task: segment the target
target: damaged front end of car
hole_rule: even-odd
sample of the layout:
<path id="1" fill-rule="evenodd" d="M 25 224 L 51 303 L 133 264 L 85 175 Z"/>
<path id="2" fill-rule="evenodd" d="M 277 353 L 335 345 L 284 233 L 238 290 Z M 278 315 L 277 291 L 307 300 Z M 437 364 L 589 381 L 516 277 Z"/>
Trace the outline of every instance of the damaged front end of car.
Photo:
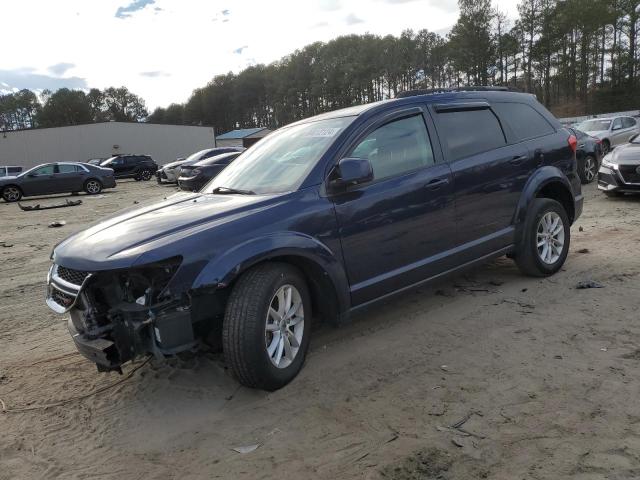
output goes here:
<path id="1" fill-rule="evenodd" d="M 97 365 L 99 371 L 119 371 L 122 364 L 137 357 L 152 354 L 159 358 L 193 348 L 203 331 L 210 328 L 210 322 L 204 322 L 208 314 L 219 310 L 211 301 L 215 301 L 215 295 L 195 295 L 191 292 L 172 292 L 169 284 L 181 265 L 182 257 L 174 257 L 163 261 L 137 267 L 108 271 L 88 272 L 75 270 L 53 263 L 50 269 L 47 284 L 47 305 L 58 314 L 69 313 L 68 329 L 80 353 Z"/>

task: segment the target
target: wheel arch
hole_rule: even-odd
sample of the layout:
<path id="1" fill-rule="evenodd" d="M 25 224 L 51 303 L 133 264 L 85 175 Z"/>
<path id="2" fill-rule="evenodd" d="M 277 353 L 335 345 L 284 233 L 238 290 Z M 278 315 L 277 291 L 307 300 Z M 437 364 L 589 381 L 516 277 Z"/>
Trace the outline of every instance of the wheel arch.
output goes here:
<path id="1" fill-rule="evenodd" d="M 555 200 L 562 204 L 569 218 L 571 223 L 573 223 L 576 215 L 574 198 L 572 186 L 564 174 L 557 167 L 547 166 L 538 170 L 531 176 L 522 193 L 518 204 L 514 218 L 514 224 L 516 228 L 516 243 L 519 243 L 522 238 L 522 231 L 529 208 L 532 202 L 537 198 L 547 198 Z"/>
<path id="2" fill-rule="evenodd" d="M 307 281 L 312 299 L 312 307 L 327 321 L 337 320 L 350 308 L 350 296 L 346 274 L 337 256 L 327 246 L 315 239 L 306 235 L 290 232 L 292 233 L 273 235 L 254 239 L 239 245 L 221 256 L 210 261 L 200 272 L 193 284 L 192 289 L 195 290 L 203 288 L 230 289 L 238 278 L 250 268 L 262 263 L 271 262 L 289 263 L 299 269 Z"/>

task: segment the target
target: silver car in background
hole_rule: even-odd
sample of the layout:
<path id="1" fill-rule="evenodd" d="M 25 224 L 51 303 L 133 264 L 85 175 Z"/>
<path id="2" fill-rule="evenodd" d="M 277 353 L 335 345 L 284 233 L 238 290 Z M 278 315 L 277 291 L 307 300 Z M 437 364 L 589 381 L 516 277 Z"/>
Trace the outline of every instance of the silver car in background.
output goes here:
<path id="1" fill-rule="evenodd" d="M 576 128 L 588 134 L 601 140 L 603 153 L 605 155 L 613 148 L 619 145 L 629 142 L 631 138 L 640 132 L 637 120 L 633 117 L 625 116 L 617 116 L 619 117 L 600 118 L 596 118 L 584 121 L 577 125 Z"/>

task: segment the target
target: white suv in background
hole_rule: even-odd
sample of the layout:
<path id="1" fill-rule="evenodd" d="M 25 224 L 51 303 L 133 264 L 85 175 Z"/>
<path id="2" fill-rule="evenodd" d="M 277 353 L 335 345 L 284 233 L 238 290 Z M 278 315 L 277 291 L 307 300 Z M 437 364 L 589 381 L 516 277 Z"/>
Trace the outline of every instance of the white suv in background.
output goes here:
<path id="1" fill-rule="evenodd" d="M 23 168 L 18 166 L 0 166 L 0 177 L 12 176 L 16 176 L 22 172 Z"/>
<path id="2" fill-rule="evenodd" d="M 629 142 L 630 138 L 639 133 L 640 129 L 635 118 L 627 116 L 618 116 L 620 117 L 596 118 L 584 121 L 575 127 L 593 137 L 599 138 L 602 142 L 603 155 L 605 155 L 614 147 Z"/>

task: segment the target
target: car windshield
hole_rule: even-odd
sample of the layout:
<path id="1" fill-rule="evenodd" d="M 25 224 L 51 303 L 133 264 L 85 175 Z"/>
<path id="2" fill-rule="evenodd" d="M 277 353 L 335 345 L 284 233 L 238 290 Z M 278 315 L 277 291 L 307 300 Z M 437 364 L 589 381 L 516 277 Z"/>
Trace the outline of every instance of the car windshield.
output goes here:
<path id="1" fill-rule="evenodd" d="M 120 158 L 118 157 L 112 157 L 104 161 L 99 165 L 103 166 L 107 166 L 111 164 L 116 158 Z"/>
<path id="2" fill-rule="evenodd" d="M 581 123 L 576 127 L 580 130 L 584 132 L 590 132 L 608 130 L 611 124 L 611 120 L 605 120 L 595 119 L 593 120 L 589 120 Z"/>
<path id="3" fill-rule="evenodd" d="M 202 191 L 206 193 L 213 193 L 218 189 L 230 191 L 240 191 L 260 194 L 281 193 L 295 190 L 301 185 L 304 179 L 341 131 L 352 121 L 354 117 L 341 117 L 296 125 L 280 129 L 261 140 L 243 154 L 209 183 Z"/>

